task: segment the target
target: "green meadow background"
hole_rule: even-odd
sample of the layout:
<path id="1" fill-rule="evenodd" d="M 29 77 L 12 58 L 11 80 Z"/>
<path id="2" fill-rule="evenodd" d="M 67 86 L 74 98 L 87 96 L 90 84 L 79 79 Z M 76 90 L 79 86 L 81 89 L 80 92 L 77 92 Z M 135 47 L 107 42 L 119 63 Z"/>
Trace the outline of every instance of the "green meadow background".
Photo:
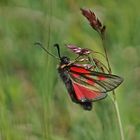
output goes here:
<path id="1" fill-rule="evenodd" d="M 87 21 L 81 14 L 80 7 L 92 9 L 106 26 L 107 28 L 107 50 L 113 71 L 113 73 L 123 77 L 124 81 L 122 85 L 116 89 L 116 93 L 125 137 L 125 140 L 140 140 L 140 57 L 140 11 L 139 13 L 140 0 L 75 0 L 0 0 L 0 140 L 85 140 L 120 140 L 120 135 L 114 105 L 109 95 L 105 100 L 94 103 L 92 111 L 85 111 L 79 106 L 71 102 L 65 87 L 59 76 L 56 68 L 59 61 L 45 53 L 42 49 L 33 45 L 37 41 L 41 42 L 52 53 L 57 55 L 56 51 L 53 47 L 53 43 L 59 43 L 61 46 L 61 53 L 73 59 L 76 57 L 64 46 L 67 43 L 75 44 L 81 47 L 90 48 L 99 52 L 103 52 L 101 40 L 96 32 L 92 30 Z"/>

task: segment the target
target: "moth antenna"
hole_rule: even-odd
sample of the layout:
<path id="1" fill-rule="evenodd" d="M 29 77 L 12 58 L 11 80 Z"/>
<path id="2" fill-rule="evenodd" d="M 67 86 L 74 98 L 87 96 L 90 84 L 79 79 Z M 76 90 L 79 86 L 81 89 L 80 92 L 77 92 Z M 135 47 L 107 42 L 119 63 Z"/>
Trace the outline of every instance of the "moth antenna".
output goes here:
<path id="1" fill-rule="evenodd" d="M 60 59 L 58 57 L 51 53 L 45 48 L 43 46 L 40 42 L 35 42 L 34 45 L 36 45 L 43 49 L 44 51 L 53 57 L 57 59 Z"/>
<path id="2" fill-rule="evenodd" d="M 60 59 L 62 58 L 60 54 L 60 49 L 59 44 L 55 43 L 57 44 L 54 44 L 54 47 L 56 47 L 58 52 L 58 55 Z"/>

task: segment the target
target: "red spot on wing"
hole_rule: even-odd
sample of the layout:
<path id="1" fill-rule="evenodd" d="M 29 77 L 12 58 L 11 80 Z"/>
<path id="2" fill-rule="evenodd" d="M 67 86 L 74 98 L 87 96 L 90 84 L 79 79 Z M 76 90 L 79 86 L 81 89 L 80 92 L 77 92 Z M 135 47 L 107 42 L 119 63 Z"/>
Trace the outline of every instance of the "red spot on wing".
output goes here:
<path id="1" fill-rule="evenodd" d="M 91 85 L 94 85 L 95 83 L 94 79 L 89 77 L 89 75 L 87 74 L 84 75 L 88 78 L 86 78 L 86 82 Z"/>
<path id="2" fill-rule="evenodd" d="M 85 83 L 86 82 L 91 85 L 94 85 L 95 84 L 94 79 L 88 78 L 90 79 L 85 79 Z M 72 73 L 71 75 L 75 78 L 80 78 L 80 75 L 78 74 Z"/>
<path id="3" fill-rule="evenodd" d="M 87 79 L 87 83 L 91 85 L 94 85 L 95 83 L 93 79 Z"/>
<path id="4" fill-rule="evenodd" d="M 101 97 L 102 96 L 101 93 L 97 92 L 94 91 L 87 88 L 76 83 L 73 83 L 73 85 L 75 92 L 76 95 L 78 100 L 86 99 L 89 100 L 93 100 Z"/>
<path id="5" fill-rule="evenodd" d="M 91 72 L 85 69 L 80 67 L 73 66 L 69 68 L 71 69 L 70 70 L 75 72 L 82 73 L 89 73 Z"/>
<path id="6" fill-rule="evenodd" d="M 100 78 L 98 79 L 102 81 L 106 80 L 106 77 L 102 76 L 97 77 Z"/>
<path id="7" fill-rule="evenodd" d="M 81 76 L 78 74 L 74 74 L 73 72 L 72 76 L 75 78 L 79 78 Z"/>

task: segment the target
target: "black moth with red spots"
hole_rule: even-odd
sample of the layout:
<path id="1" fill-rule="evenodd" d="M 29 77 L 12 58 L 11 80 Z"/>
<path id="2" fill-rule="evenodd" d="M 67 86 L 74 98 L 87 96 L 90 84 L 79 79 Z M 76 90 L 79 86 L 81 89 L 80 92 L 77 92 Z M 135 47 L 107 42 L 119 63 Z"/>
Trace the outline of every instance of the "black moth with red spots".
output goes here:
<path id="1" fill-rule="evenodd" d="M 97 101 L 103 99 L 107 96 L 107 92 L 114 90 L 117 87 L 123 82 L 123 79 L 121 77 L 114 75 L 101 72 L 95 71 L 95 66 L 92 65 L 94 64 L 90 64 L 91 65 L 90 68 L 86 67 L 87 64 L 80 64 L 81 60 L 86 63 L 87 63 L 88 59 L 88 54 L 92 51 L 87 49 L 82 49 L 78 47 L 76 49 L 76 46 L 71 46 L 73 47 L 67 46 L 74 52 L 79 55 L 74 61 L 70 61 L 70 59 L 69 58 L 65 56 L 61 57 L 58 43 L 53 46 L 57 47 L 58 53 L 60 59 L 60 63 L 58 69 L 59 74 L 65 85 L 70 96 L 72 101 L 77 104 L 79 104 L 86 110 L 91 110 L 92 108 L 92 102 Z M 83 59 L 83 55 L 87 56 Z"/>

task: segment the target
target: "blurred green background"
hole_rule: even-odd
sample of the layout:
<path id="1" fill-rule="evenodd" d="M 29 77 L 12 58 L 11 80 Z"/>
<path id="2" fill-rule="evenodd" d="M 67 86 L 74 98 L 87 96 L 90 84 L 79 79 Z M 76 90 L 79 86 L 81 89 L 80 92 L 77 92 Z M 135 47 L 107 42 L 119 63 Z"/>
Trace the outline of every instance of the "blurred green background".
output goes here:
<path id="1" fill-rule="evenodd" d="M 42 42 L 45 47 L 49 49 L 52 53 L 57 54 L 56 50 L 51 46 L 55 43 L 59 43 L 61 46 L 61 53 L 70 57 L 74 58 L 64 45 L 66 43 L 76 44 L 82 47 L 91 48 L 97 51 L 103 52 L 100 39 L 96 32 L 92 30 L 85 19 L 80 12 L 80 7 L 89 8 L 93 10 L 107 27 L 107 48 L 111 65 L 113 70 L 113 73 L 123 77 L 125 80 L 121 86 L 116 90 L 119 107 L 126 140 L 138 140 L 140 136 L 140 61 L 139 57 L 140 51 L 140 14 L 139 10 L 140 0 L 115 0 L 61 0 L 0 0 L 0 140 L 85 140 L 119 140 L 120 138 L 116 115 L 112 101 L 109 97 L 104 100 L 94 103 L 93 110 L 89 112 L 85 111 L 79 106 L 71 102 L 65 87 L 58 75 L 56 68 L 57 63 L 59 62 L 32 44 L 37 41 Z"/>

